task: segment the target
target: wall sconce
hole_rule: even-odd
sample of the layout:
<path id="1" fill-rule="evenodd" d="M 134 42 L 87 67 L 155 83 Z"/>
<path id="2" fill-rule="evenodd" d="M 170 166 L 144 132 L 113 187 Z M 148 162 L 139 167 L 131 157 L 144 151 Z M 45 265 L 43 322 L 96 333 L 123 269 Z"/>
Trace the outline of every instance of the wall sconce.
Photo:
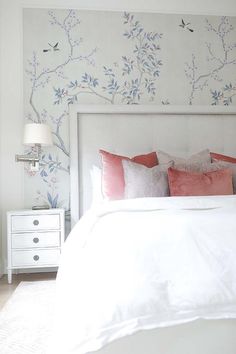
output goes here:
<path id="1" fill-rule="evenodd" d="M 41 154 L 41 146 L 49 146 L 53 145 L 51 130 L 49 126 L 45 124 L 39 123 L 32 123 L 28 124 L 25 124 L 24 131 L 23 145 L 27 145 L 34 146 L 36 150 L 36 154 L 26 155 L 28 154 L 22 155 L 16 155 L 15 158 L 16 162 L 28 162 L 30 165 L 30 170 L 33 171 L 38 171 L 39 169 L 39 162 Z"/>

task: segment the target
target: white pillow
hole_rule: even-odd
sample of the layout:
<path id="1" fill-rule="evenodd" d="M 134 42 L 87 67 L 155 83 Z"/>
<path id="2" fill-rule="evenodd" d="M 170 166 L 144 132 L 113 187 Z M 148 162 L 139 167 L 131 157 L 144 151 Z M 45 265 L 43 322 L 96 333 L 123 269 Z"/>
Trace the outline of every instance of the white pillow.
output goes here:
<path id="1" fill-rule="evenodd" d="M 166 164 L 172 161 L 174 162 L 174 165 L 179 164 L 186 164 L 186 165 L 198 163 L 211 163 L 211 159 L 210 152 L 207 148 L 206 150 L 200 151 L 200 152 L 193 155 L 188 158 L 182 158 L 171 155 L 160 150 L 157 153 L 159 164 Z"/>
<path id="2" fill-rule="evenodd" d="M 151 168 L 136 163 L 131 161 L 126 160 L 122 160 L 124 172 L 125 187 L 124 196 L 127 199 L 131 198 L 152 197 L 162 197 L 169 196 L 169 188 L 167 174 L 166 170 L 174 164 L 171 163 L 166 166 L 158 165 Z"/>
<path id="3" fill-rule="evenodd" d="M 102 172 L 101 168 L 97 167 L 98 166 L 93 165 L 91 171 L 90 169 L 90 174 L 92 186 L 92 206 L 96 204 L 98 204 L 104 200 L 104 198 L 102 192 Z"/>

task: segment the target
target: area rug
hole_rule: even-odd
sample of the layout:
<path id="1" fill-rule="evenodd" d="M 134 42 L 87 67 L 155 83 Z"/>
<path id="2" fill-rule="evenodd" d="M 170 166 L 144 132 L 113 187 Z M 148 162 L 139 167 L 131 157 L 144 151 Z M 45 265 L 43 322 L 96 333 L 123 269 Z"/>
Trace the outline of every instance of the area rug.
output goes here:
<path id="1" fill-rule="evenodd" d="M 51 334 L 54 307 L 55 291 L 55 280 L 51 280 L 47 281 L 27 282 L 21 282 L 0 313 L 0 354 L 43 354 L 45 353 L 48 340 Z"/>

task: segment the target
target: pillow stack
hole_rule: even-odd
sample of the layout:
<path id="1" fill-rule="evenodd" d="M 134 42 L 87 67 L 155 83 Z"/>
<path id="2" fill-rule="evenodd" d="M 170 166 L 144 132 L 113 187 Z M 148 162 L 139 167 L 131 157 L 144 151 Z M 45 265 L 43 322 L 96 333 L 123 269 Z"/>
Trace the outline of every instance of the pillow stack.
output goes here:
<path id="1" fill-rule="evenodd" d="M 100 149 L 100 153 L 102 160 L 102 193 L 104 198 L 110 200 L 149 197 L 184 196 L 225 195 L 236 193 L 236 159 L 223 155 L 212 153 L 208 150 L 204 150 L 185 159 L 170 155 L 168 153 L 161 151 L 136 156 L 132 158 L 114 154 Z"/>

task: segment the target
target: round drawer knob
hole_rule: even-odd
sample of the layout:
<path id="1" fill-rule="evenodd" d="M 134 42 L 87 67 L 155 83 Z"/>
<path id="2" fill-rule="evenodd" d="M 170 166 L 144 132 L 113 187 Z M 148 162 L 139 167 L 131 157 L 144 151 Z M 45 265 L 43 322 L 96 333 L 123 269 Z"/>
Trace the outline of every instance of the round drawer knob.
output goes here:
<path id="1" fill-rule="evenodd" d="M 33 223 L 35 226 L 39 225 L 39 219 L 38 221 L 37 219 L 33 221 Z"/>
<path id="2" fill-rule="evenodd" d="M 39 259 L 39 256 L 37 255 L 36 255 L 32 258 L 36 261 L 40 260 Z"/>
<path id="3" fill-rule="evenodd" d="M 39 241 L 39 239 L 40 238 L 37 237 L 33 238 L 33 242 L 36 243 L 40 242 Z"/>

